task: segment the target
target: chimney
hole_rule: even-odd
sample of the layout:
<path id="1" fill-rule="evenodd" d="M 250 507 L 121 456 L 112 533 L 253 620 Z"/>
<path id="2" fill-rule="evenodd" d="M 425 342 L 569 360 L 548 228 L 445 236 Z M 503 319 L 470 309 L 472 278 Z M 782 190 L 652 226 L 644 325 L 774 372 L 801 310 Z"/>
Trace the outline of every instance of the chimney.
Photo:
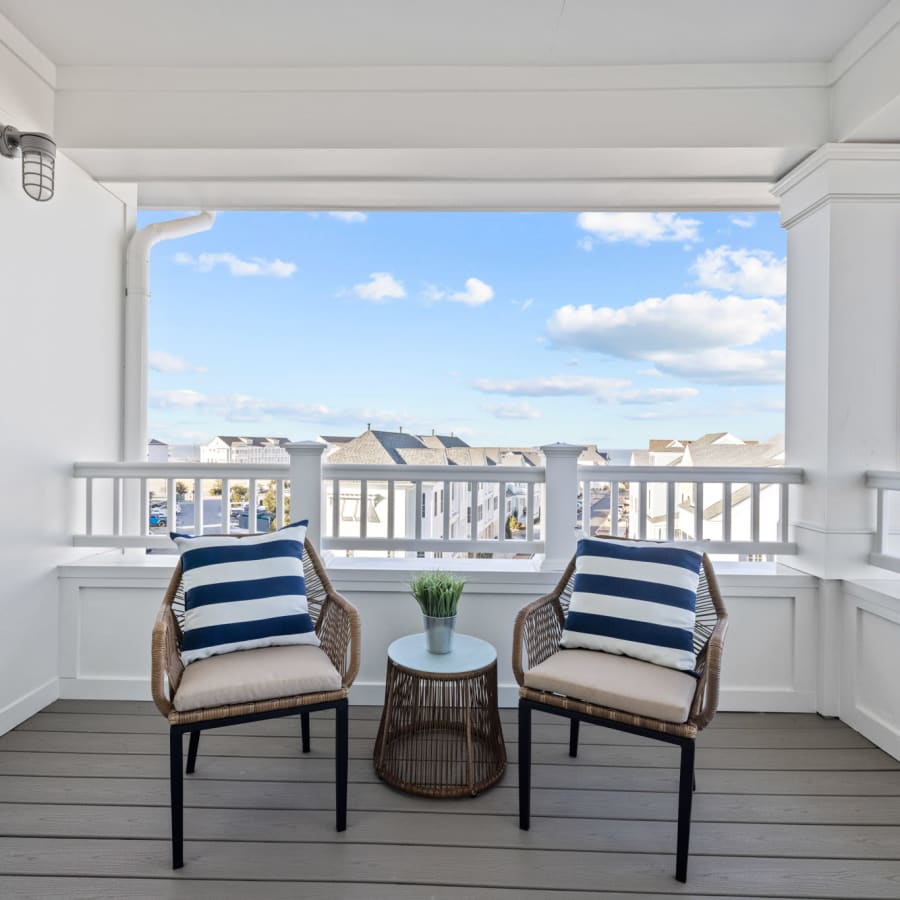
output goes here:
<path id="1" fill-rule="evenodd" d="M 402 433 L 403 433 L 403 427 L 401 424 L 399 427 L 399 432 Z"/>
<path id="2" fill-rule="evenodd" d="M 367 423 L 367 431 L 371 431 L 371 422 Z"/>

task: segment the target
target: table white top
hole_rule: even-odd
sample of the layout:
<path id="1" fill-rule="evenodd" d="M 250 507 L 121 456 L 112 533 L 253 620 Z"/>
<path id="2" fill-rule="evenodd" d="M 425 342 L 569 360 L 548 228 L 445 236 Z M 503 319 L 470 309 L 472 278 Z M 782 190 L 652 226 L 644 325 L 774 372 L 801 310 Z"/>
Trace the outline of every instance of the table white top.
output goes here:
<path id="1" fill-rule="evenodd" d="M 454 633 L 452 651 L 447 654 L 432 654 L 427 649 L 425 633 L 417 633 L 402 637 L 392 642 L 388 649 L 388 655 L 391 661 L 403 667 L 429 673 L 440 674 L 462 673 L 482 669 L 494 662 L 497 657 L 496 649 L 487 641 L 466 634 Z"/>

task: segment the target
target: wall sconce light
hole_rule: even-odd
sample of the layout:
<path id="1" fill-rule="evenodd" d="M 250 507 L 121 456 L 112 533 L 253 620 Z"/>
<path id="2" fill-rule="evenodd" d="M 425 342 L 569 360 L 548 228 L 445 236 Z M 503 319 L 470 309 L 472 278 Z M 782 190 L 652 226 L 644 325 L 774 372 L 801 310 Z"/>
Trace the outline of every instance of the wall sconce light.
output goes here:
<path id="1" fill-rule="evenodd" d="M 34 132 L 21 132 L 11 126 L 0 125 L 0 156 L 14 158 L 21 153 L 22 159 L 22 187 L 26 194 L 34 200 L 41 202 L 50 200 L 54 194 L 54 187 L 56 144 L 48 134 Z"/>

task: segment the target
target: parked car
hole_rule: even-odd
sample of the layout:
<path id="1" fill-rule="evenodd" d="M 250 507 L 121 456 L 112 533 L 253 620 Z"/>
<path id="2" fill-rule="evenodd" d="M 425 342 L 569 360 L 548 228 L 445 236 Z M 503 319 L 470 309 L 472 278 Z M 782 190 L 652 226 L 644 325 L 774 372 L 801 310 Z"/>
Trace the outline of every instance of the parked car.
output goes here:
<path id="1" fill-rule="evenodd" d="M 168 525 L 168 520 L 166 510 L 157 510 L 155 511 L 151 510 L 149 517 L 149 525 L 152 527 L 164 527 Z"/>

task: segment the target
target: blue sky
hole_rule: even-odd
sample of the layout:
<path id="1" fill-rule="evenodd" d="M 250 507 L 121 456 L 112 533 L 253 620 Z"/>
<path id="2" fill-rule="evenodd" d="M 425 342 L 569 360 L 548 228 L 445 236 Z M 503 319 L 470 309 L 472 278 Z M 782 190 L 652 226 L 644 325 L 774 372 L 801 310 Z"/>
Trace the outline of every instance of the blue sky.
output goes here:
<path id="1" fill-rule="evenodd" d="M 155 246 L 151 265 L 149 435 L 174 443 L 202 442 L 219 433 L 284 435 L 298 441 L 322 434 L 357 434 L 367 426 L 396 430 L 454 432 L 474 444 L 530 445 L 558 441 L 614 447 L 644 447 L 650 438 L 695 436 L 725 429 L 747 439 L 764 439 L 783 431 L 785 237 L 775 213 L 723 213 L 225 212 L 208 232 Z M 142 212 L 139 225 L 179 214 Z"/>

